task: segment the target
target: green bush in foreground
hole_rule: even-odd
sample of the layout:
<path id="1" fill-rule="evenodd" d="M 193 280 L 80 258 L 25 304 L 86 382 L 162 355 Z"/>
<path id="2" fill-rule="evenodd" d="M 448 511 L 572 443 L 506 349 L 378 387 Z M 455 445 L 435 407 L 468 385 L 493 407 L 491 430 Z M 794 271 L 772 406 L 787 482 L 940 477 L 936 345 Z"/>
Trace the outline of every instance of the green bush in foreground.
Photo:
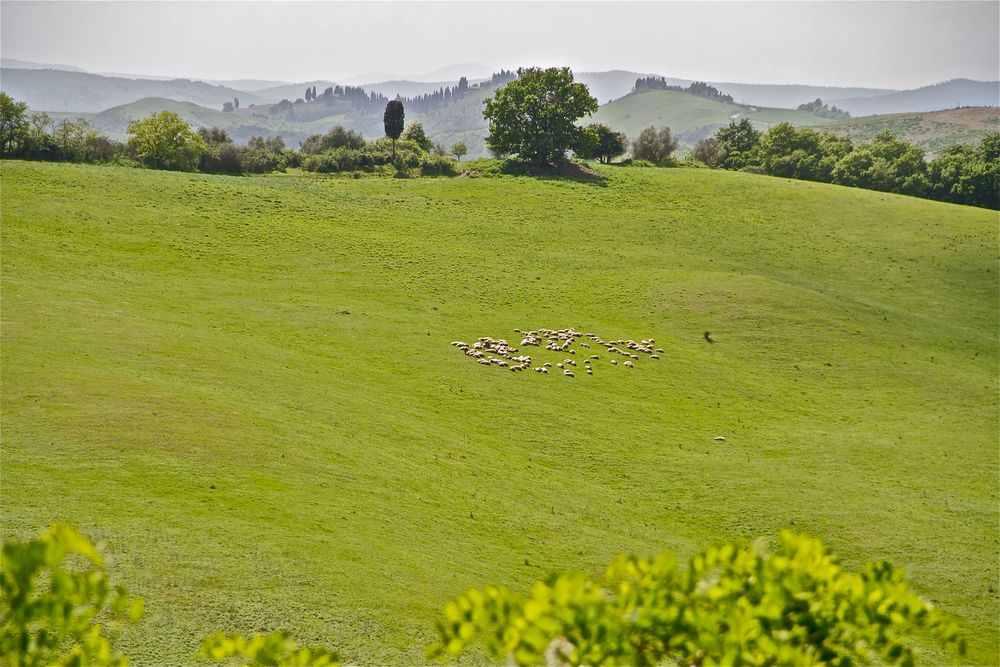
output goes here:
<path id="1" fill-rule="evenodd" d="M 296 643 L 285 633 L 275 632 L 265 635 L 258 634 L 249 639 L 237 634 L 228 634 L 219 632 L 206 637 L 202 644 L 202 655 L 216 662 L 232 657 L 241 657 L 251 664 L 270 666 L 303 666 L 322 667 L 339 665 L 340 659 L 338 655 L 321 648 L 298 648 Z"/>
<path id="2" fill-rule="evenodd" d="M 602 581 L 577 572 L 558 573 L 536 583 L 527 599 L 500 586 L 468 591 L 449 602 L 438 628 L 440 641 L 428 649 L 428 658 L 457 657 L 478 639 L 494 658 L 524 665 L 563 663 L 574 665 L 648 665 L 670 663 L 681 665 L 848 665 L 884 662 L 910 666 L 915 659 L 906 638 L 917 628 L 929 629 L 944 645 L 965 653 L 956 627 L 910 590 L 903 573 L 884 562 L 868 564 L 857 573 L 845 571 L 819 540 L 783 531 L 774 553 L 727 544 L 692 557 L 686 570 L 679 568 L 673 555 L 662 554 L 653 560 L 623 555 L 612 561 Z"/>
<path id="3" fill-rule="evenodd" d="M 819 540 L 783 531 L 774 552 L 729 544 L 695 555 L 683 571 L 666 552 L 653 560 L 621 555 L 610 564 L 602 582 L 572 570 L 535 583 L 528 599 L 497 586 L 466 592 L 447 604 L 444 621 L 437 624 L 440 641 L 427 649 L 428 658 L 458 657 L 473 641 L 481 640 L 493 657 L 523 665 L 550 663 L 578 665 L 630 664 L 643 666 L 669 662 L 681 665 L 848 665 L 882 662 L 912 666 L 915 657 L 906 639 L 917 629 L 926 629 L 945 646 L 965 654 L 956 626 L 911 591 L 902 572 L 883 562 L 868 564 L 857 573 L 845 571 Z M 126 665 L 127 659 L 113 650 L 114 633 L 106 634 L 97 617 L 107 614 L 113 631 L 122 616 L 138 622 L 144 604 L 119 586 L 112 589 L 94 546 L 72 526 L 56 525 L 27 543 L 8 542 L 2 549 L 0 664 L 18 667 L 48 665 Z M 201 656 L 217 662 L 236 657 L 255 665 L 338 665 L 340 655 L 323 648 L 299 647 L 285 632 L 245 636 L 218 632 L 203 638 Z M 83 570 L 68 569 L 63 562 L 73 553 L 91 565 Z"/>
<path id="4" fill-rule="evenodd" d="M 125 665 L 128 659 L 114 652 L 113 641 L 119 618 L 126 616 L 135 623 L 144 612 L 141 598 L 130 598 L 123 586 L 112 587 L 102 565 L 102 559 L 91 543 L 74 528 L 66 525 L 55 525 L 27 543 L 9 542 L 3 546 L 0 579 L 2 622 L 0 629 L 0 663 L 10 667 L 44 665 Z M 69 569 L 64 561 L 72 554 L 82 557 L 81 561 L 90 565 L 86 570 Z M 98 618 L 103 615 L 108 616 L 111 634 L 106 633 Z"/>

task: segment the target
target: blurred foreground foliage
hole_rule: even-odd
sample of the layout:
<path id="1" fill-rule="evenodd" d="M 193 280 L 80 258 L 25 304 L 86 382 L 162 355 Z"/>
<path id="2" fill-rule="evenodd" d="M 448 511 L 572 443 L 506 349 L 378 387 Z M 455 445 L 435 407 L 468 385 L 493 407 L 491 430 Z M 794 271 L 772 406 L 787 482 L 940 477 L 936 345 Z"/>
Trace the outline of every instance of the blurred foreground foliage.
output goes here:
<path id="1" fill-rule="evenodd" d="M 955 625 L 911 591 L 903 572 L 884 562 L 869 563 L 856 573 L 845 570 L 819 540 L 785 531 L 779 537 L 777 548 L 769 553 L 758 547 L 729 544 L 711 548 L 691 558 L 686 569 L 680 568 L 675 557 L 666 553 L 652 559 L 630 556 L 617 556 L 599 582 L 580 572 L 558 573 L 535 583 L 527 598 L 498 585 L 469 591 L 448 602 L 438 627 L 440 640 L 427 650 L 428 658 L 458 658 L 472 643 L 481 642 L 492 657 L 521 665 L 554 664 L 585 665 L 797 665 L 914 664 L 914 653 L 907 639 L 915 632 L 927 631 L 958 654 L 966 650 Z"/>

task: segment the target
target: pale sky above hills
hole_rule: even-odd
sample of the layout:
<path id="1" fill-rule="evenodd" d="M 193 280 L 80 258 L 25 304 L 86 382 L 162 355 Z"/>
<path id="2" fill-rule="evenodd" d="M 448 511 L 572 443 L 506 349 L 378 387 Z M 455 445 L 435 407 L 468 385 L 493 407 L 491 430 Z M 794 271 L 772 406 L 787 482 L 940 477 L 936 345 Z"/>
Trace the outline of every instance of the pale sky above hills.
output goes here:
<path id="1" fill-rule="evenodd" d="M 212 79 L 256 78 L 301 81 L 318 79 L 345 80 L 366 72 L 419 73 L 462 62 L 482 63 L 496 69 L 530 65 L 569 65 L 578 70 L 626 69 L 692 79 L 719 81 L 911 88 L 959 77 L 986 80 L 1000 79 L 1000 2 L 532 2 L 27 2 L 4 0 L 0 5 L 0 53 L 7 58 L 74 65 L 95 72 L 116 72 Z"/>

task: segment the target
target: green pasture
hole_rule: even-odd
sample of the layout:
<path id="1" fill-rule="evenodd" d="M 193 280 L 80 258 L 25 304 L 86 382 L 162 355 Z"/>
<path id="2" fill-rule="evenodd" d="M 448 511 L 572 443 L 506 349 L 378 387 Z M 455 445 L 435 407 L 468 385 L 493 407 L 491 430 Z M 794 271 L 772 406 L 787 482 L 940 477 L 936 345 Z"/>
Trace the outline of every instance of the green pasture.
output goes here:
<path id="1" fill-rule="evenodd" d="M 882 558 L 906 569 L 918 591 L 959 619 L 970 640 L 971 662 L 998 663 L 998 221 L 996 212 L 829 185 L 713 170 L 600 167 L 600 182 L 518 177 L 430 179 L 210 176 L 123 168 L 0 162 L 2 270 L 2 406 L 0 462 L 3 539 L 27 538 L 54 521 L 73 522 L 101 545 L 113 577 L 146 598 L 147 618 L 124 635 L 121 646 L 137 665 L 190 661 L 208 631 L 287 630 L 304 643 L 336 647 L 350 663 L 419 663 L 445 601 L 465 588 L 495 582 L 521 589 L 553 569 L 577 568 L 596 574 L 615 553 L 672 550 L 684 556 L 722 539 L 770 539 L 787 526 L 822 538 L 852 566 Z M 485 336 L 519 341 L 513 329 L 573 327 L 611 339 L 655 338 L 662 360 L 639 359 L 633 371 L 597 359 L 594 376 L 563 377 L 480 366 L 448 343 Z M 539 362 L 566 358 L 537 348 L 524 348 Z"/>

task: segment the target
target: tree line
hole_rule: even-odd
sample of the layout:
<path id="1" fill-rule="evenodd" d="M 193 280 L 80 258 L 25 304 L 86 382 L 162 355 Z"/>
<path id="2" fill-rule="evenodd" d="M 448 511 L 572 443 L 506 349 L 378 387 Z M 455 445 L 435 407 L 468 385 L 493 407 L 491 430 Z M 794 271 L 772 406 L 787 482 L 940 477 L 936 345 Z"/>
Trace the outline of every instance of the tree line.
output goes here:
<path id="1" fill-rule="evenodd" d="M 830 183 L 996 209 L 1000 209 L 1000 132 L 988 133 L 977 146 L 958 144 L 947 147 L 931 160 L 925 161 L 923 149 L 899 139 L 890 132 L 878 133 L 872 141 L 856 145 L 848 138 L 804 127 L 796 128 L 787 123 L 778 124 L 763 132 L 756 129 L 747 118 L 719 129 L 714 136 L 701 140 L 690 153 L 693 158 L 711 167 L 760 173 L 783 177 Z"/>
<path id="2" fill-rule="evenodd" d="M 28 114 L 26 104 L 17 102 L 5 93 L 0 93 L 0 157 L 52 161 L 138 165 L 159 169 L 236 175 L 280 172 L 291 166 L 322 173 L 349 171 L 373 171 L 384 166 L 401 175 L 417 169 L 424 175 L 450 175 L 456 173 L 456 162 L 469 153 L 465 142 L 457 142 L 448 149 L 432 141 L 418 122 L 403 129 L 403 104 L 394 100 L 387 102 L 387 109 L 394 109 L 391 122 L 386 123 L 386 137 L 368 142 L 358 133 L 336 125 L 324 134 L 312 135 L 303 140 L 299 151 L 287 147 L 281 137 L 252 137 L 245 146 L 237 145 L 223 128 L 213 127 L 194 129 L 174 112 L 163 111 L 130 122 L 127 128 L 128 142 L 116 141 L 98 133 L 87 119 L 55 121 L 46 113 Z"/>
<path id="3" fill-rule="evenodd" d="M 632 91 L 638 93 L 656 90 L 667 90 L 687 93 L 726 103 L 733 103 L 732 96 L 724 94 L 714 87 L 704 82 L 694 81 L 686 88 L 681 86 L 668 84 L 664 77 L 652 76 L 637 78 Z"/>

